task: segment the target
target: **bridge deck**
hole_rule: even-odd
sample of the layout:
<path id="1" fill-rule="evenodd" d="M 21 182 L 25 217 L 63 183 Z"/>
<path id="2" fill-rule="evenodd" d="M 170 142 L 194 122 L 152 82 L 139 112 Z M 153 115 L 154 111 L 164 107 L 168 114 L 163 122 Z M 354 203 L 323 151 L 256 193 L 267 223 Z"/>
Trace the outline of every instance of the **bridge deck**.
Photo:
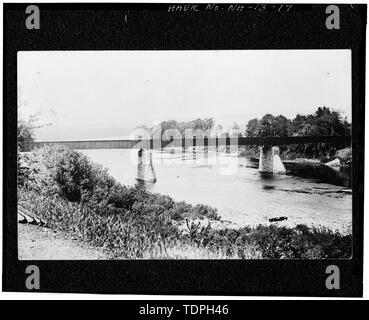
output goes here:
<path id="1" fill-rule="evenodd" d="M 47 145 L 55 145 L 55 144 L 67 146 L 74 149 L 152 149 L 159 149 L 167 147 L 180 147 L 203 146 L 211 146 L 215 147 L 220 146 L 237 146 L 252 145 L 256 146 L 269 145 L 275 146 L 312 143 L 319 143 L 342 144 L 346 146 L 351 145 L 351 136 L 301 136 L 299 137 L 230 137 L 208 138 L 197 138 L 165 140 L 160 140 L 156 139 L 150 140 L 100 140 L 78 141 L 54 141 L 36 142 L 28 143 L 25 147 L 25 151 L 29 151 L 35 148 Z"/>

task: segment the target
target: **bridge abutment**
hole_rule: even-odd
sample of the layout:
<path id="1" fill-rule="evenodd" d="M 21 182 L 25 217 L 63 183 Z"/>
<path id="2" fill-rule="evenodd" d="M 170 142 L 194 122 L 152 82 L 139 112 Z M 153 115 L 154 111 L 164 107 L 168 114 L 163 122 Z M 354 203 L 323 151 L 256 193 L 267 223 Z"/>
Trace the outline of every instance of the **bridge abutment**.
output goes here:
<path id="1" fill-rule="evenodd" d="M 285 174 L 286 170 L 284 165 L 280 158 L 279 153 L 279 147 L 266 145 L 264 146 L 259 147 L 260 154 L 259 159 L 259 172 L 262 174 Z"/>
<path id="2" fill-rule="evenodd" d="M 152 152 L 153 151 L 149 150 L 140 149 L 138 152 L 137 176 L 136 178 L 138 181 L 145 182 L 150 182 L 155 183 L 157 180 L 155 171 L 153 166 L 152 159 Z"/>

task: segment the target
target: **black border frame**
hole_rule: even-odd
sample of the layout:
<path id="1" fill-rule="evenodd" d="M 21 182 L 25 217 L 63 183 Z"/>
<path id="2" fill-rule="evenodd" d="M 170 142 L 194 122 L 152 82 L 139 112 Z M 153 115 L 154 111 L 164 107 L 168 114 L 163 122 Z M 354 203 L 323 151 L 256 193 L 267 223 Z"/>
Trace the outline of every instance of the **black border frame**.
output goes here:
<path id="1" fill-rule="evenodd" d="M 196 11 L 168 13 L 169 4 L 97 4 L 45 3 L 37 4 L 41 13 L 41 30 L 28 30 L 25 26 L 25 9 L 30 3 L 8 3 L 3 6 L 4 21 L 3 90 L 3 158 L 4 162 L 3 173 L 3 235 L 3 291 L 28 291 L 25 286 L 25 267 L 31 264 L 38 265 L 41 273 L 41 292 L 131 293 L 136 294 L 181 294 L 287 296 L 325 296 L 362 297 L 363 256 L 364 166 L 365 68 L 366 5 L 349 5 L 337 4 L 340 10 L 341 26 L 340 30 L 328 30 L 325 26 L 327 4 L 294 4 L 290 10 L 277 11 L 274 4 L 269 4 L 262 11 L 251 4 L 244 12 L 206 11 L 206 4 L 199 4 Z M 260 49 L 352 49 L 352 105 L 353 189 L 353 257 L 349 260 L 234 260 L 187 260 L 151 261 L 147 260 L 113 261 L 19 261 L 17 257 L 17 193 L 16 176 L 17 150 L 16 146 L 17 106 L 17 52 L 31 50 L 214 50 Z M 325 286 L 325 268 L 331 264 L 338 265 L 341 273 L 341 290 L 327 290 Z M 217 4 L 225 8 L 228 4 Z"/>

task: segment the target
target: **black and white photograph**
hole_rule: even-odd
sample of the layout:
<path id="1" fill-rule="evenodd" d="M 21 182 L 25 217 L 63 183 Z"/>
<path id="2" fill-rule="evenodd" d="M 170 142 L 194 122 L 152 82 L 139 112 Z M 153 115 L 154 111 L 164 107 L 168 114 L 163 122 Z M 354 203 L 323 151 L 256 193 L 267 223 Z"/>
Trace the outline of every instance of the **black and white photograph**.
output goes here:
<path id="1" fill-rule="evenodd" d="M 124 295 L 124 299 L 142 300 L 131 303 L 123 310 L 136 318 L 156 316 L 170 318 L 213 315 L 232 318 L 236 311 L 246 311 L 241 301 L 248 297 L 300 297 L 354 298 L 365 296 L 364 273 L 368 221 L 364 221 L 365 79 L 367 6 L 358 4 L 216 3 L 67 3 L 8 3 L 3 6 L 3 213 L 3 260 L 2 289 L 6 292 L 37 297 L 39 293 L 103 295 Z M 288 309 L 257 306 L 258 310 L 283 311 Z M 146 302 L 141 299 L 155 296 L 160 299 Z"/>
<path id="2" fill-rule="evenodd" d="M 203 259 L 351 259 L 352 247 L 351 50 L 209 50 L 187 51 L 24 51 L 17 54 L 18 142 L 18 259 L 24 260 Z"/>

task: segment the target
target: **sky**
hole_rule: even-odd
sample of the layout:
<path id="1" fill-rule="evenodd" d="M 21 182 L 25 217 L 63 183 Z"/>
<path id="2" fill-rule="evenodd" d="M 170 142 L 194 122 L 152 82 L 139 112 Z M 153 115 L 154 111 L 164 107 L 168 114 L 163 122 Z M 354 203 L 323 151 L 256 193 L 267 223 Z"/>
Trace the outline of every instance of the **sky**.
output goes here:
<path id="1" fill-rule="evenodd" d="M 151 127 L 154 122 L 173 119 L 181 121 L 212 117 L 217 123 L 227 127 L 235 122 L 243 129 L 250 119 L 269 113 L 293 118 L 298 114 L 313 114 L 319 106 L 325 106 L 341 112 L 351 122 L 351 50 L 222 50 L 218 51 L 36 51 L 18 52 L 18 117 L 26 119 L 33 114 L 39 113 L 39 124 L 46 125 L 35 131 L 37 141 L 96 139 L 117 139 L 129 136 L 135 127 L 144 124 Z"/>

